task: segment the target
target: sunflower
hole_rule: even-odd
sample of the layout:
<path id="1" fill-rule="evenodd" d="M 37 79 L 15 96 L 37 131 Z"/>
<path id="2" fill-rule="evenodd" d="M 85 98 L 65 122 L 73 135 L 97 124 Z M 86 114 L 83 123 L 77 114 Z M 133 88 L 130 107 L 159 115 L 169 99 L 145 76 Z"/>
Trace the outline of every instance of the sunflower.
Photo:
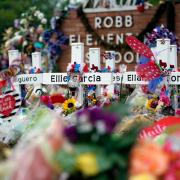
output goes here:
<path id="1" fill-rule="evenodd" d="M 76 105 L 76 100 L 73 98 L 69 98 L 71 99 L 67 99 L 63 104 L 63 110 L 66 112 L 72 112 L 76 110 L 75 103 Z"/>
<path id="2" fill-rule="evenodd" d="M 156 98 L 151 98 L 153 99 L 149 99 L 147 102 L 146 107 L 148 110 L 156 111 L 158 109 L 156 109 L 158 105 L 158 99 Z"/>

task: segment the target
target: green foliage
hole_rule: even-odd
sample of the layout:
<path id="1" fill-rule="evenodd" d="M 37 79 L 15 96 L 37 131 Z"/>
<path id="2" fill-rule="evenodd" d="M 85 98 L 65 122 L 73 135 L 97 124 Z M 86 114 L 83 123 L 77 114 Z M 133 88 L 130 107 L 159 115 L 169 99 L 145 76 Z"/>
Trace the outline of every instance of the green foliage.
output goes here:
<path id="1" fill-rule="evenodd" d="M 115 114 L 122 119 L 123 117 L 129 115 L 129 105 L 128 104 L 117 103 L 113 104 L 109 107 L 108 107 L 104 109 L 110 112 Z"/>
<path id="2" fill-rule="evenodd" d="M 160 1 L 161 0 L 149 0 L 149 3 L 154 5 L 158 5 Z"/>

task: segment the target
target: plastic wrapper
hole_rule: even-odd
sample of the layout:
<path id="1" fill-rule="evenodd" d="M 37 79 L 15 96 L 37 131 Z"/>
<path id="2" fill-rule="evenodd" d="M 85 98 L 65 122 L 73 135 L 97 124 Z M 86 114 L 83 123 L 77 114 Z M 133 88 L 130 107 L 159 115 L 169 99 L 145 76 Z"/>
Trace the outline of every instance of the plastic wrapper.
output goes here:
<path id="1" fill-rule="evenodd" d="M 8 121 L 4 121 L 1 123 L 0 130 L 0 141 L 5 144 L 9 144 L 11 145 L 15 143 L 19 139 L 26 127 L 29 121 L 28 116 L 28 114 L 29 110 L 25 108 L 21 108 L 11 120 L 10 122 Z"/>
<path id="2" fill-rule="evenodd" d="M 11 156 L 7 161 L 0 164 L 0 179 L 26 180 L 41 180 L 39 179 L 48 180 L 53 179 L 56 174 L 56 169 L 53 160 L 54 153 L 61 149 L 65 141 L 63 135 L 63 129 L 62 120 L 57 117 L 55 113 L 49 109 L 44 107 L 40 107 L 30 114 L 30 122 L 27 127 L 23 135 L 19 141 L 13 152 Z M 57 171 L 60 173 L 60 170 Z"/>
<path id="3" fill-rule="evenodd" d="M 165 115 L 161 114 L 162 109 L 162 105 L 160 103 L 158 99 L 158 95 L 154 94 L 145 94 L 141 88 L 140 86 L 137 86 L 135 90 L 133 92 L 127 99 L 126 103 L 128 103 L 130 107 L 130 109 L 132 116 L 137 115 L 141 115 L 148 116 L 152 121 L 156 121 L 164 116 Z M 151 104 L 149 103 L 154 103 L 153 101 L 158 104 L 155 104 L 155 107 L 157 108 L 151 108 Z M 152 99 L 152 102 L 151 101 L 150 99 Z"/>
<path id="4" fill-rule="evenodd" d="M 140 87 L 136 87 L 132 94 L 127 98 L 126 103 L 130 105 L 130 110 L 131 110 L 133 114 L 146 114 L 147 112 L 146 108 L 145 107 L 147 99 L 147 98 L 146 94 L 143 93 Z"/>

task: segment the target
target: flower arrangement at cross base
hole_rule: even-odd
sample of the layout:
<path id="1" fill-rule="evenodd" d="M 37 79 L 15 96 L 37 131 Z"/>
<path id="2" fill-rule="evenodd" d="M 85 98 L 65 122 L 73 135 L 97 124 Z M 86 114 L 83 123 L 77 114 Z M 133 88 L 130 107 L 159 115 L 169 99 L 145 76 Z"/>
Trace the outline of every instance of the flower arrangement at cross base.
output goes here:
<path id="1" fill-rule="evenodd" d="M 169 85 L 169 79 L 171 72 L 175 71 L 175 64 L 170 64 L 168 68 L 167 63 L 162 60 L 158 61 L 157 54 L 151 51 L 150 47 L 155 45 L 157 38 L 162 38 L 162 43 L 164 43 L 164 38 L 170 38 L 172 44 L 177 44 L 177 49 L 179 48 L 177 39 L 175 35 L 162 25 L 161 27 L 157 27 L 153 30 L 152 34 L 148 34 L 147 37 L 146 45 L 141 42 L 133 36 L 128 36 L 126 39 L 127 44 L 135 51 L 141 55 L 141 56 L 137 65 L 136 70 L 137 75 L 143 80 L 149 83 L 146 85 L 141 85 L 141 89 L 136 89 L 135 91 L 128 100 L 132 106 L 133 113 L 150 114 L 155 117 L 152 119 L 160 119 L 156 117 L 160 117 L 166 115 L 175 115 L 175 109 L 177 105 L 176 104 L 173 99 L 175 94 L 179 92 L 177 90 L 175 87 Z M 176 89 L 176 92 L 173 94 L 172 92 Z M 162 52 L 157 52 L 160 53 Z"/>

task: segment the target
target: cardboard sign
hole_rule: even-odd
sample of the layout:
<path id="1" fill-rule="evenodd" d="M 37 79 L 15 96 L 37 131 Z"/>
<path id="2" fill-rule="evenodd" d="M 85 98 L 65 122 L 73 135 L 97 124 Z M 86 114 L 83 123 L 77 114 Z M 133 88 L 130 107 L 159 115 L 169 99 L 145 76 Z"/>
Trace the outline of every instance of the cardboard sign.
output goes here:
<path id="1" fill-rule="evenodd" d="M 5 94 L 0 96 L 0 125 L 4 122 L 9 121 L 9 123 L 15 114 L 16 116 L 17 111 L 18 111 L 21 104 L 21 99 L 19 94 L 15 91 L 9 90 L 11 91 L 6 91 Z"/>
<path id="2" fill-rule="evenodd" d="M 168 116 L 170 117 L 166 117 L 162 119 L 157 122 L 152 126 L 144 128 L 140 133 L 139 137 L 142 138 L 146 138 L 150 137 L 153 138 L 163 133 L 165 129 L 169 126 L 175 125 L 176 124 L 180 124 L 180 118 L 173 116 Z"/>
<path id="3" fill-rule="evenodd" d="M 5 116 L 9 116 L 15 107 L 15 102 L 16 102 L 14 97 L 11 95 L 6 95 L 5 97 L 1 98 L 0 99 L 0 114 L 3 114 Z"/>

